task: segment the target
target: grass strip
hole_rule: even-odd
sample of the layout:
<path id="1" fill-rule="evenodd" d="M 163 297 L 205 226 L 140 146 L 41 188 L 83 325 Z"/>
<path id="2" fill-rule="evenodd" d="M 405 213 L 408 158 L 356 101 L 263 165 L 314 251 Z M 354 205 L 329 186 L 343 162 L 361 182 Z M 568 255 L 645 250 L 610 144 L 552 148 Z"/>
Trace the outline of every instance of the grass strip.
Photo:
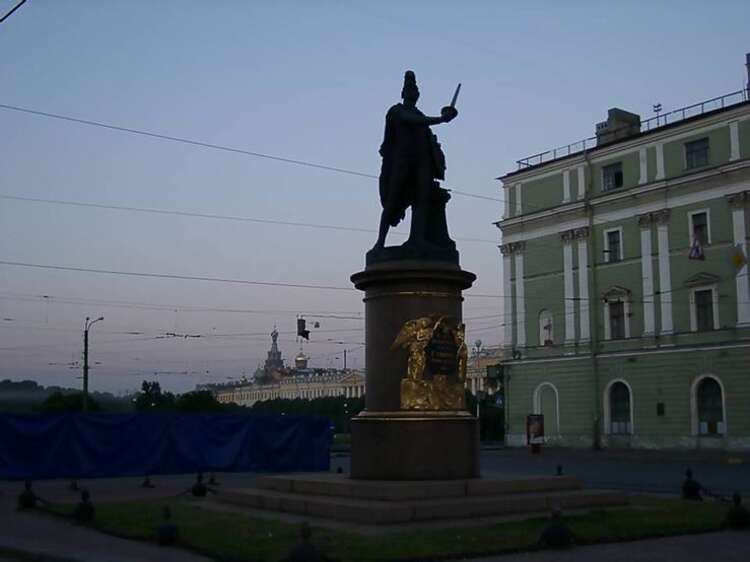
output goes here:
<path id="1" fill-rule="evenodd" d="M 254 517 L 236 512 L 223 512 L 204 508 L 187 499 L 173 499 L 124 502 L 97 505 L 95 528 L 103 532 L 130 539 L 152 541 L 164 506 L 168 505 L 172 511 L 172 520 L 180 529 L 179 546 L 225 561 L 275 562 L 284 558 L 298 541 L 299 525 Z M 465 527 L 405 531 L 376 536 L 367 536 L 355 533 L 313 526 L 313 542 L 328 556 L 337 560 L 371 562 L 433 560 L 491 555 L 535 549 L 540 532 L 548 521 L 544 518 Z M 682 500 L 647 497 L 635 497 L 629 507 L 593 511 L 564 518 L 577 537 L 578 544 L 629 541 L 647 538 L 714 531 L 720 530 L 727 505 L 714 502 L 687 502 Z"/>

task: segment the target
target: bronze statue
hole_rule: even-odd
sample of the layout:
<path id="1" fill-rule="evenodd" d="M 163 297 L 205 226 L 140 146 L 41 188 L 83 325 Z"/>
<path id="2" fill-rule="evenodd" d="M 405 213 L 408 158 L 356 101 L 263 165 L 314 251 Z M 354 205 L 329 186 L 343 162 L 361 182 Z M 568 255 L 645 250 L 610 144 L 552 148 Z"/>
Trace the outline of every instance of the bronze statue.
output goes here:
<path id="1" fill-rule="evenodd" d="M 441 188 L 437 180 L 445 179 L 445 157 L 435 135 L 431 132 L 430 125 L 450 122 L 459 114 L 454 106 L 458 91 L 454 96 L 452 104 L 442 108 L 440 117 L 428 117 L 415 106 L 420 94 L 413 71 L 406 71 L 402 93 L 402 102 L 391 107 L 387 112 L 384 139 L 379 152 L 382 157 L 382 166 L 379 181 L 382 210 L 377 241 L 367 258 L 376 258 L 384 251 L 386 236 L 390 227 L 395 227 L 405 216 L 407 207 L 412 207 L 412 219 L 409 240 L 402 246 L 409 251 L 391 257 L 447 257 L 458 260 L 454 242 L 449 238 L 445 216 L 445 205 L 450 197 L 449 193 Z"/>

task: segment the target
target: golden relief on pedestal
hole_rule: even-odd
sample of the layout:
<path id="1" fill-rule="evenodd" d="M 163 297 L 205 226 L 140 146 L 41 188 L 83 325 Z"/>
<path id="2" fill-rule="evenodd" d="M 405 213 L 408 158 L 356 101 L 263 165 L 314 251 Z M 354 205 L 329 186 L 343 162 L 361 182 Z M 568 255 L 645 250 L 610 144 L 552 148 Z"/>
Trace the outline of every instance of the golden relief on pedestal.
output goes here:
<path id="1" fill-rule="evenodd" d="M 436 411 L 441 410 L 465 410 L 465 395 L 464 387 L 468 354 L 465 338 L 465 325 L 448 316 L 434 314 L 406 322 L 391 346 L 391 350 L 406 349 L 408 353 L 406 374 L 401 383 L 400 401 L 402 410 Z"/>

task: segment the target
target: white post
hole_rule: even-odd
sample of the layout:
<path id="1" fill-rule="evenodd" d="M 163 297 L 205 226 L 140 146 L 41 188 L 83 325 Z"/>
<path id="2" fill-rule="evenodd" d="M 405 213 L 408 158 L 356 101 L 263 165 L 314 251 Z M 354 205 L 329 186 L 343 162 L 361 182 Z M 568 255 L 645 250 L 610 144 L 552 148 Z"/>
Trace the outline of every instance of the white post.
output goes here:
<path id="1" fill-rule="evenodd" d="M 641 148 L 639 151 L 639 164 L 640 170 L 639 181 L 639 185 L 646 184 L 648 179 L 647 172 L 647 153 L 646 148 Z"/>
<path id="2" fill-rule="evenodd" d="M 746 192 L 727 197 L 732 212 L 733 238 L 734 246 L 747 257 L 747 246 L 745 238 L 746 229 L 745 206 L 748 197 Z M 736 271 L 736 288 L 737 294 L 736 298 L 737 308 L 737 327 L 745 327 L 750 326 L 750 291 L 748 279 L 748 267 L 747 263 Z"/>
<path id="3" fill-rule="evenodd" d="M 671 335 L 674 331 L 673 327 L 672 308 L 672 292 L 670 263 L 668 231 L 670 213 L 669 208 L 653 213 L 653 217 L 657 224 L 658 250 L 659 284 L 659 289 L 661 309 L 661 324 L 660 335 Z"/>
<path id="4" fill-rule="evenodd" d="M 731 161 L 740 160 L 740 146 L 739 129 L 739 125 L 738 121 L 733 121 L 729 123 L 730 139 L 730 156 L 729 160 Z"/>
<path id="5" fill-rule="evenodd" d="M 513 316 L 512 279 L 512 256 L 509 244 L 505 244 L 499 247 L 502 253 L 503 279 L 503 292 L 504 298 L 502 299 L 503 309 L 503 313 L 502 317 L 504 326 L 502 331 L 503 335 L 503 346 L 510 349 L 513 345 Z"/>
<path id="6" fill-rule="evenodd" d="M 578 198 L 579 199 L 584 199 L 585 195 L 585 166 L 581 165 L 577 167 Z"/>
<path id="7" fill-rule="evenodd" d="M 566 344 L 572 344 L 575 340 L 575 326 L 576 322 L 575 313 L 575 309 L 573 273 L 573 251 L 572 242 L 573 234 L 571 230 L 561 233 L 563 244 L 564 286 L 565 331 L 564 340 Z"/>
<path id="8" fill-rule="evenodd" d="M 658 143 L 655 148 L 656 150 L 656 173 L 655 180 L 661 180 L 665 178 L 664 156 L 663 147 L 663 143 Z"/>
<path id="9" fill-rule="evenodd" d="M 515 184 L 515 211 L 514 216 L 522 215 L 522 187 L 521 183 Z"/>
<path id="10" fill-rule="evenodd" d="M 651 216 L 647 214 L 638 217 L 638 222 L 640 227 L 641 245 L 641 260 L 644 320 L 643 335 L 646 336 L 654 335 L 655 331 L 655 319 L 654 286 L 652 254 L 651 227 Z"/>
<path id="11" fill-rule="evenodd" d="M 526 335 L 525 320 L 526 316 L 525 305 L 524 282 L 523 242 L 514 243 L 515 265 L 515 307 L 517 331 L 516 338 L 518 347 L 524 347 L 526 343 Z"/>
<path id="12" fill-rule="evenodd" d="M 587 239 L 589 235 L 589 227 L 576 229 L 575 235 L 578 240 L 578 272 L 579 312 L 579 333 L 581 342 L 588 342 L 590 339 L 590 322 L 589 313 L 590 309 L 589 294 L 588 253 L 588 247 Z"/>
<path id="13" fill-rule="evenodd" d="M 571 170 L 567 169 L 563 171 L 563 198 L 562 202 L 566 203 L 570 202 L 571 198 L 570 187 L 570 171 Z"/>

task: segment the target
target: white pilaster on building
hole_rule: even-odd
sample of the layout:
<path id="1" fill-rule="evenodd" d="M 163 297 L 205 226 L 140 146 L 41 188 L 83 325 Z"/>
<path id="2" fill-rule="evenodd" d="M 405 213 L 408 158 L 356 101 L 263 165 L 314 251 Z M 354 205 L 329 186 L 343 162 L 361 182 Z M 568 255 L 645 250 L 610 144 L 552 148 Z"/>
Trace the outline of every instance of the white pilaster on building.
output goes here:
<path id="1" fill-rule="evenodd" d="M 518 182 L 515 186 L 515 211 L 514 215 L 517 216 L 522 214 L 522 184 Z"/>
<path id="2" fill-rule="evenodd" d="M 564 291 L 565 329 L 564 340 L 567 345 L 575 341 L 575 327 L 576 323 L 575 306 L 575 293 L 573 271 L 573 248 L 572 244 L 573 236 L 573 231 L 567 231 L 560 234 L 563 242 L 564 287 Z"/>
<path id="3" fill-rule="evenodd" d="M 570 182 L 570 169 L 564 170 L 562 175 L 563 179 L 563 203 L 567 203 L 571 201 Z"/>
<path id="4" fill-rule="evenodd" d="M 655 315 L 653 262 L 652 259 L 651 220 L 651 216 L 647 214 L 638 217 L 638 222 L 640 227 L 641 247 L 641 263 L 644 319 L 643 336 L 655 335 Z"/>
<path id="5" fill-rule="evenodd" d="M 641 185 L 647 183 L 648 179 L 647 170 L 647 151 L 645 147 L 639 150 L 639 168 L 640 172 L 639 177 L 639 184 Z"/>
<path id="6" fill-rule="evenodd" d="M 745 208 L 747 202 L 750 198 L 747 191 L 727 197 L 731 209 L 732 217 L 734 252 L 741 252 L 747 259 L 747 246 L 745 238 L 746 226 Z M 750 326 L 750 284 L 748 278 L 748 266 L 746 262 L 742 267 L 737 269 L 735 274 L 737 295 L 736 299 L 737 307 L 737 327 L 746 327 Z"/>
<path id="7" fill-rule="evenodd" d="M 661 180 L 665 178 L 664 154 L 663 147 L 663 143 L 659 143 L 655 145 L 656 155 L 656 171 L 655 180 Z"/>
<path id="8" fill-rule="evenodd" d="M 499 246 L 502 255 L 503 279 L 503 290 L 504 296 L 503 301 L 503 331 L 503 346 L 507 348 L 513 347 L 513 311 L 512 278 L 512 255 L 509 243 Z"/>
<path id="9" fill-rule="evenodd" d="M 590 320 L 589 281 L 588 258 L 588 247 L 589 227 L 575 229 L 574 233 L 575 237 L 578 241 L 578 267 L 579 319 L 579 335 L 581 343 L 590 341 Z"/>
<path id="10" fill-rule="evenodd" d="M 517 347 L 524 347 L 526 344 L 526 332 L 525 321 L 526 317 L 524 283 L 524 264 L 523 257 L 524 242 L 518 242 L 511 245 L 515 259 L 515 297 L 516 337 Z"/>
<path id="11" fill-rule="evenodd" d="M 585 195 L 585 166 L 581 165 L 577 167 L 578 200 L 584 199 Z"/>
<path id="12" fill-rule="evenodd" d="M 504 211 L 503 218 L 506 219 L 511 217 L 511 191 L 510 186 L 503 186 L 504 188 L 503 192 L 504 196 Z"/>
<path id="13" fill-rule="evenodd" d="M 729 123 L 730 139 L 730 156 L 729 160 L 731 161 L 740 160 L 740 149 L 739 126 L 739 121 L 733 121 Z"/>
<path id="14" fill-rule="evenodd" d="M 672 305 L 672 291 L 669 247 L 668 232 L 670 213 L 669 209 L 664 209 L 651 214 L 657 225 L 658 258 L 659 278 L 659 288 L 661 320 L 661 324 L 660 335 L 668 335 L 674 332 L 673 326 Z"/>

